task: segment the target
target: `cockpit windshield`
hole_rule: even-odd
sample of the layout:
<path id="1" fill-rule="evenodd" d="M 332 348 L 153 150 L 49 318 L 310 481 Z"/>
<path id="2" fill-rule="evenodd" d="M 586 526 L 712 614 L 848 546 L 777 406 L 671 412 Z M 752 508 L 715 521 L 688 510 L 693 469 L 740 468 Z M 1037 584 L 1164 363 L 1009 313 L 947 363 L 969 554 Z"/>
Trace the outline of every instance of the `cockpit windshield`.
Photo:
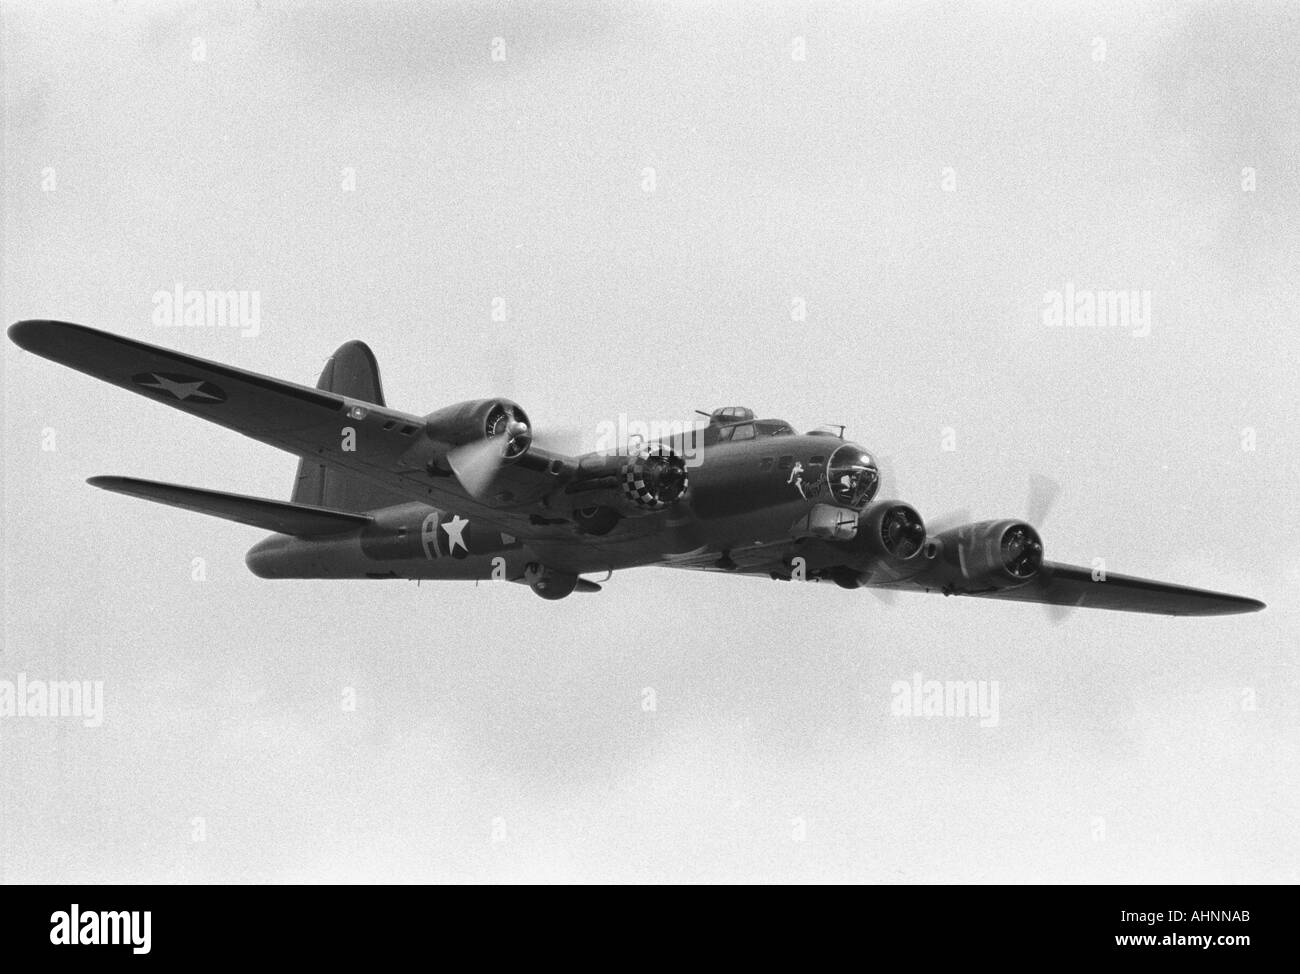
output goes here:
<path id="1" fill-rule="evenodd" d="M 839 503 L 857 510 L 863 509 L 875 495 L 879 486 L 879 472 L 873 459 L 865 450 L 853 444 L 844 444 L 831 455 L 827 470 L 828 481 L 833 495 Z"/>

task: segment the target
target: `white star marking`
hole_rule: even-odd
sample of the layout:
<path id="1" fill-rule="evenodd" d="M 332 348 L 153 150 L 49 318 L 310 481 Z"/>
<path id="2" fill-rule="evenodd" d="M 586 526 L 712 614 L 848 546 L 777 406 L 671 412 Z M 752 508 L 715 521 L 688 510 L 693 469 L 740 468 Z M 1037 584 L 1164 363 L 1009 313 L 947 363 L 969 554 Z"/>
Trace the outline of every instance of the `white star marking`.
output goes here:
<path id="1" fill-rule="evenodd" d="M 189 383 L 181 383 L 166 378 L 156 373 L 152 373 L 156 384 L 139 383 L 142 387 L 155 389 L 168 392 L 176 398 L 183 401 L 192 397 L 210 400 L 216 400 L 220 398 L 198 390 L 205 383 L 201 380 Z"/>
<path id="2" fill-rule="evenodd" d="M 448 554 L 452 554 L 458 545 L 468 553 L 468 547 L 463 538 L 463 532 L 470 522 L 455 514 L 451 521 L 445 523 L 441 526 L 448 536 Z"/>

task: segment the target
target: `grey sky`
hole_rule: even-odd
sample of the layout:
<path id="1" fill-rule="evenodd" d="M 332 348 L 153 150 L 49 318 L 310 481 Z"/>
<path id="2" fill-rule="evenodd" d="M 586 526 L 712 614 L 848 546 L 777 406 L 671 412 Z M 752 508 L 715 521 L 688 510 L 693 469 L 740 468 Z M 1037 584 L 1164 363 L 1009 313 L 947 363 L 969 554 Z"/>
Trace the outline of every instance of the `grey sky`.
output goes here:
<path id="1" fill-rule="evenodd" d="M 4 3 L 4 317 L 73 320 L 296 381 L 312 382 L 336 345 L 360 337 L 377 352 L 390 403 L 415 413 L 491 393 L 514 395 L 543 430 L 742 404 L 805 429 L 833 421 L 889 460 L 900 493 L 927 516 L 966 506 L 978 516 L 1023 515 L 1028 475 L 1050 475 L 1065 488 L 1042 531 L 1050 558 L 1260 597 L 1270 608 L 1255 616 L 1184 620 L 1079 611 L 1058 627 L 1034 607 L 904 595 L 893 605 L 840 589 L 641 569 L 614 577 L 601 595 L 546 604 L 522 587 L 258 581 L 242 565 L 257 531 L 93 490 L 83 479 L 108 472 L 287 498 L 294 459 L 4 346 L 5 634 L 0 677 L 104 680 L 105 725 L 36 718 L 0 720 L 0 878 L 10 882 L 401 880 L 1296 881 L 1298 620 L 1296 298 L 1300 260 L 1300 9 L 1282 4 L 769 5 L 264 3 Z M 261 292 L 261 334 L 152 326 L 152 295 L 177 283 Z M 999 681 L 1000 723 L 890 717 L 890 685 L 920 671 L 928 678 Z M 1044 326 L 1044 295 L 1067 288 L 1150 291 L 1151 334 Z"/>

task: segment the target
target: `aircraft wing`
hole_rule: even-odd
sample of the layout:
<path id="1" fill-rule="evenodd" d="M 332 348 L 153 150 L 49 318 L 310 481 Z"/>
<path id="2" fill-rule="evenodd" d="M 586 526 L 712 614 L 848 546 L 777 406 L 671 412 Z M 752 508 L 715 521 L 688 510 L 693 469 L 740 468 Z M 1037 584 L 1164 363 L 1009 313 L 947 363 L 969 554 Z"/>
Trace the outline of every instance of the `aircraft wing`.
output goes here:
<path id="1" fill-rule="evenodd" d="M 1255 599 L 1107 572 L 1103 580 L 1094 580 L 1092 569 L 1044 561 L 1037 576 L 1024 586 L 995 592 L 969 594 L 983 597 L 1071 607 L 1093 608 L 1142 613 L 1184 616 L 1210 616 L 1253 612 L 1265 608 L 1265 604 Z"/>
<path id="2" fill-rule="evenodd" d="M 1206 616 L 1236 614 L 1258 611 L 1266 607 L 1263 602 L 1250 598 L 1107 572 L 1104 580 L 1093 581 L 1092 569 L 1044 561 L 1037 577 L 1023 586 L 999 591 L 955 593 L 977 597 L 1045 604 L 1050 606 L 1092 608 L 1141 613 L 1186 616 Z M 665 567 L 712 571 L 758 577 L 788 574 L 789 570 L 779 553 L 769 546 L 748 546 L 732 550 L 732 565 L 724 569 L 718 565 L 718 552 L 690 552 L 664 561 Z M 924 574 L 905 580 L 867 586 L 884 595 L 899 591 L 942 591 L 942 582 Z"/>
<path id="3" fill-rule="evenodd" d="M 383 406 L 284 381 L 72 323 L 30 319 L 11 325 L 8 334 L 23 349 L 117 386 L 315 462 L 355 472 L 378 485 L 419 502 L 456 505 L 459 510 L 501 520 L 503 512 L 477 504 L 450 477 L 434 478 L 428 473 L 429 447 L 423 436 L 424 419 Z M 344 449 L 345 429 L 354 430 L 353 450 Z"/>

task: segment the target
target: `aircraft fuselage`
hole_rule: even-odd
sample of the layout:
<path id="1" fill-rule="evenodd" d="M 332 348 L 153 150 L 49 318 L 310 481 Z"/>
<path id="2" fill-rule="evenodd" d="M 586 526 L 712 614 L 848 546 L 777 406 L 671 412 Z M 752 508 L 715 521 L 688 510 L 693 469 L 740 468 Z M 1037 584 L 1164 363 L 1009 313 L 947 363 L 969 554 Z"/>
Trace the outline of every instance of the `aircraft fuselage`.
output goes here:
<path id="1" fill-rule="evenodd" d="M 739 557 L 750 563 L 759 556 L 779 567 L 800 554 L 816 569 L 840 546 L 819 545 L 809 537 L 809 517 L 814 518 L 827 541 L 835 541 L 836 524 L 853 523 L 869 495 L 837 496 L 828 477 L 829 461 L 842 447 L 861 452 L 841 436 L 785 433 L 733 442 L 705 442 L 687 469 L 688 485 L 680 500 L 665 509 L 621 517 L 607 533 L 595 534 L 576 529 L 562 514 L 583 509 L 558 487 L 556 523 L 518 526 L 415 501 L 371 511 L 373 522 L 358 530 L 326 538 L 302 539 L 276 534 L 249 551 L 248 566 L 262 577 L 303 578 L 517 579 L 530 563 L 573 574 L 603 573 L 652 564 L 732 571 Z"/>

